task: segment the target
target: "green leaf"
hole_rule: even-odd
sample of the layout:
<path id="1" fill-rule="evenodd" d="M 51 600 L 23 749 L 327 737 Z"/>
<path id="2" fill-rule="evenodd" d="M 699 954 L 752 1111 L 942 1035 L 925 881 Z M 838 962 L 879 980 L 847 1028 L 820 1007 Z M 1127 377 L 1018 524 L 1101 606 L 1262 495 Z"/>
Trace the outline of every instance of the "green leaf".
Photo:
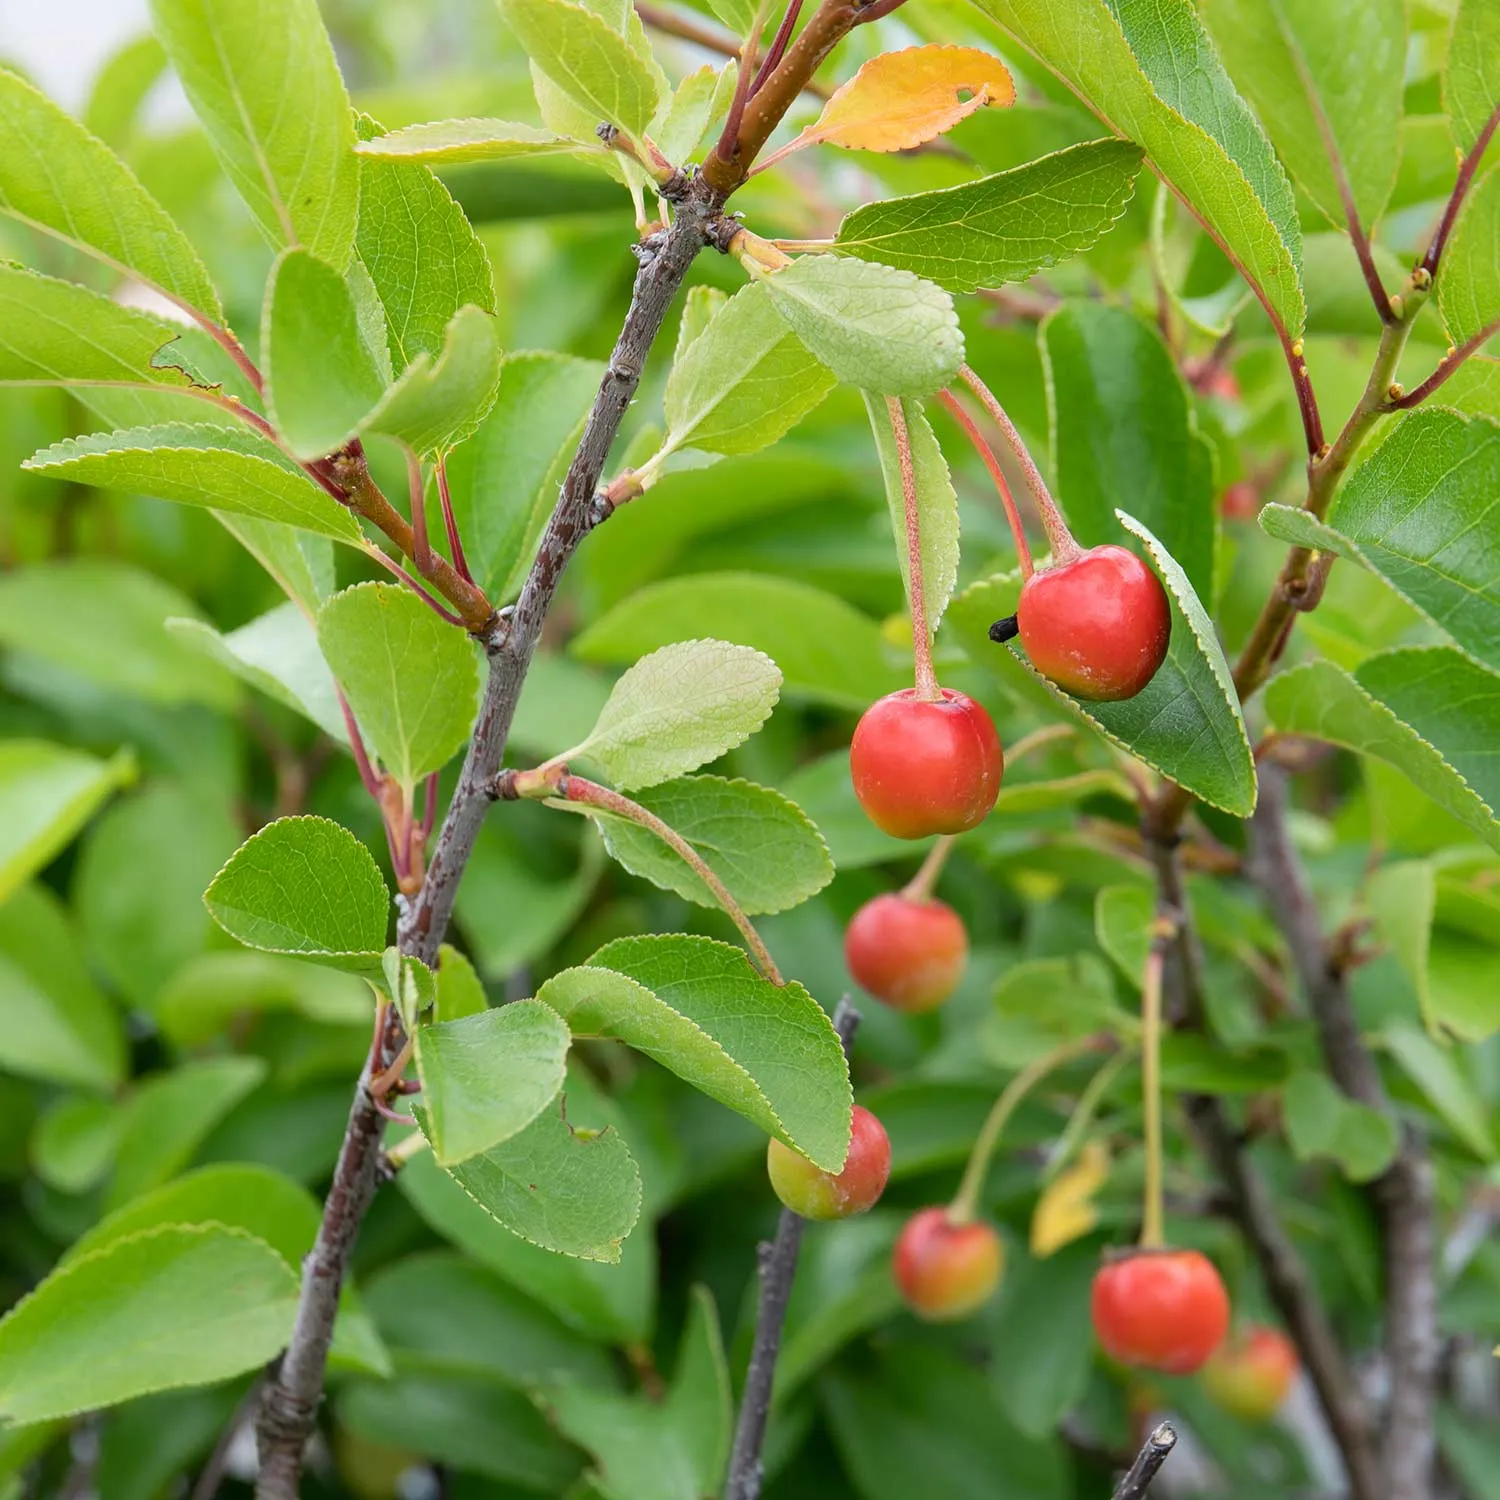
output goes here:
<path id="1" fill-rule="evenodd" d="M 1436 285 L 1438 307 L 1450 338 L 1456 345 L 1495 332 L 1500 320 L 1500 204 L 1500 163 L 1483 174 L 1469 191 L 1443 255 Z"/>
<path id="2" fill-rule="evenodd" d="M 961 1358 L 958 1352 L 910 1342 L 889 1341 L 849 1365 L 832 1369 L 819 1381 L 822 1403 L 838 1452 L 864 1500 L 898 1500 L 920 1494 L 942 1495 L 945 1500 L 1065 1500 L 1071 1482 L 1062 1448 L 1050 1435 L 1044 1440 L 1028 1437 L 1010 1422 L 992 1386 L 988 1372 Z"/>
<path id="3" fill-rule="evenodd" d="M 1119 541 L 1115 508 L 1137 515 L 1179 564 L 1201 599 L 1214 598 L 1214 561 L 1218 534 L 1213 449 L 1198 431 L 1189 396 L 1173 358 L 1154 329 L 1130 313 L 1098 302 L 1069 302 L 1048 315 L 1039 335 L 1047 380 L 1053 468 L 1059 500 L 1079 541 L 1086 547 Z"/>
<path id="4" fill-rule="evenodd" d="M 457 1021 L 486 1011 L 489 1005 L 488 996 L 481 980 L 468 957 L 450 944 L 440 945 L 437 970 L 437 994 L 435 1009 L 437 1019 L 442 1022 Z"/>
<path id="5" fill-rule="evenodd" d="M 404 1166 L 398 1178 L 399 1188 L 429 1226 L 563 1320 L 567 1326 L 601 1342 L 630 1343 L 649 1337 L 655 1282 L 648 1235 L 636 1235 L 626 1241 L 617 1264 L 552 1253 L 524 1240 L 499 1223 L 426 1153 L 422 1153 Z"/>
<path id="6" fill-rule="evenodd" d="M 777 441 L 825 398 L 837 381 L 807 349 L 776 312 L 764 284 L 750 284 L 728 301 L 679 355 L 669 375 L 664 400 L 668 429 L 666 452 L 685 447 L 729 455 L 751 454 Z"/>
<path id="7" fill-rule="evenodd" d="M 360 141 L 355 150 L 368 161 L 446 165 L 576 153 L 578 143 L 532 125 L 489 118 L 466 118 L 416 124 Z"/>
<path id="8" fill-rule="evenodd" d="M 964 343 L 951 297 L 941 288 L 906 271 L 874 263 L 826 255 L 805 255 L 784 269 L 762 278 L 774 307 L 810 351 L 843 382 L 884 395 L 921 396 L 935 392 L 955 379 L 964 356 Z"/>
<path id="9" fill-rule="evenodd" d="M 627 39 L 592 10 L 568 0 L 502 0 L 501 12 L 529 59 L 578 107 L 636 137 L 643 135 L 661 100 L 658 79 Z"/>
<path id="10" fill-rule="evenodd" d="M 1500 681 L 1451 648 L 1407 648 L 1370 656 L 1352 676 L 1327 662 L 1311 662 L 1275 677 L 1266 690 L 1266 709 L 1276 729 L 1320 739 L 1390 763 L 1417 788 L 1477 832 L 1491 847 L 1500 848 L 1500 829 L 1494 814 L 1500 803 L 1500 777 L 1484 751 L 1500 733 Z"/>
<path id="11" fill-rule="evenodd" d="M 718 67 L 708 63 L 684 76 L 676 88 L 667 108 L 659 114 L 653 130 L 653 136 L 659 148 L 669 161 L 676 163 L 688 161 L 696 156 L 711 123 L 716 123 L 726 115 L 737 82 L 737 63 L 731 60 Z"/>
<path id="12" fill-rule="evenodd" d="M 443 1169 L 491 1217 L 513 1233 L 543 1249 L 588 1260 L 618 1263 L 621 1243 L 640 1217 L 641 1189 L 639 1170 L 618 1132 L 574 1130 L 560 1110 L 547 1109 L 501 1145 Z M 415 1116 L 430 1140 L 432 1127 L 420 1105 Z"/>
<path id="13" fill-rule="evenodd" d="M 287 1343 L 296 1315 L 298 1280 L 275 1250 L 253 1236 L 215 1224 L 193 1228 L 171 1226 L 125 1239 L 54 1272 L 0 1322 L 0 1414 L 20 1424 L 113 1405 L 158 1390 L 213 1383 L 265 1364 Z"/>
<path id="14" fill-rule="evenodd" d="M 1295 1073 L 1284 1084 L 1283 1113 L 1289 1143 L 1297 1160 L 1306 1161 L 1322 1157 L 1331 1157 L 1352 1182 L 1367 1182 L 1382 1173 L 1394 1158 L 1400 1142 L 1395 1124 L 1381 1112 L 1349 1100 L 1324 1073 L 1306 1070 Z"/>
<path id="15" fill-rule="evenodd" d="M 1371 231 L 1390 198 L 1400 157 L 1408 25 L 1403 0 L 1334 0 L 1328 4 L 1306 5 L 1287 0 L 1207 0 L 1200 9 L 1232 78 L 1251 104 L 1285 165 L 1330 220 L 1342 226 L 1347 224 L 1341 184 L 1348 190 L 1364 231 Z"/>
<path id="16" fill-rule="evenodd" d="M 302 246 L 340 271 L 348 266 L 360 197 L 353 117 L 335 56 L 314 0 L 151 0 L 152 23 L 222 166 L 269 241 L 276 247 Z"/>
<path id="17" fill-rule="evenodd" d="M 1383 866 L 1371 875 L 1364 888 L 1364 898 L 1378 932 L 1417 995 L 1425 1024 L 1436 1034 L 1428 982 L 1429 947 L 1436 901 L 1436 878 L 1431 861 L 1409 860 Z"/>
<path id="18" fill-rule="evenodd" d="M 528 1395 L 485 1377 L 409 1370 L 403 1365 L 394 1381 L 362 1381 L 348 1386 L 339 1396 L 337 1408 L 340 1431 L 372 1445 L 371 1451 L 417 1454 L 442 1465 L 464 1489 L 466 1476 L 484 1476 L 492 1484 L 475 1486 L 503 1496 L 569 1493 L 579 1467 L 577 1453 L 553 1431 Z"/>
<path id="19" fill-rule="evenodd" d="M 326 539 L 277 524 L 216 511 L 216 519 L 254 558 L 292 602 L 310 617 L 334 589 L 335 568 L 332 544 Z M 181 621 L 172 621 L 171 629 L 179 629 Z"/>
<path id="20" fill-rule="evenodd" d="M 866 204 L 844 217 L 834 242 L 840 252 L 913 272 L 956 294 L 1018 282 L 1089 249 L 1117 222 L 1131 198 L 1142 161 L 1142 149 L 1131 142 L 1109 139 L 1074 145 L 1015 168 L 957 186 Z"/>
<path id="21" fill-rule="evenodd" d="M 537 997 L 558 1009 L 575 1032 L 610 1034 L 663 1064 L 688 1082 L 793 1147 L 827 1170 L 840 1170 L 848 1150 L 850 1097 L 843 1049 L 827 1015 L 798 983 L 774 986 L 757 973 L 741 949 L 709 939 L 680 935 L 616 939 L 594 954 L 587 967 L 566 970 L 544 983 Z"/>
<path id="22" fill-rule="evenodd" d="M 274 445 L 243 428 L 175 423 L 129 430 L 91 434 L 57 443 L 32 455 L 21 467 L 50 477 L 252 516 L 314 532 L 358 547 L 363 536 L 354 515 L 281 455 Z"/>
<path id="23" fill-rule="evenodd" d="M 286 1011 L 349 1035 L 349 1029 L 367 1026 L 373 1000 L 368 986 L 353 976 L 296 959 L 238 948 L 202 953 L 179 968 L 154 997 L 150 1012 L 162 1035 L 181 1051 L 200 1047 L 220 1037 L 246 1017 Z"/>
<path id="24" fill-rule="evenodd" d="M 828 754 L 798 768 L 781 781 L 781 791 L 810 818 L 826 843 L 834 864 L 839 872 L 874 864 L 909 858 L 919 848 L 910 841 L 897 839 L 874 827 L 853 792 L 848 748 Z"/>
<path id="25" fill-rule="evenodd" d="M 424 776 L 441 769 L 462 747 L 473 724 L 479 689 L 479 670 L 473 646 L 463 630 L 444 621 L 410 590 L 397 584 L 365 583 L 344 590 L 325 603 L 318 620 L 318 642 L 372 749 L 386 769 L 409 791 Z"/>
<path id="26" fill-rule="evenodd" d="M 106 1197 L 106 1207 L 115 1209 L 167 1181 L 186 1166 L 199 1146 L 218 1122 L 265 1080 L 268 1068 L 261 1057 L 231 1055 L 186 1063 L 172 1071 L 150 1075 L 140 1081 L 130 1097 L 116 1156 L 115 1170 Z"/>
<path id="27" fill-rule="evenodd" d="M 321 1217 L 320 1205 L 305 1188 L 267 1167 L 243 1162 L 201 1167 L 129 1202 L 86 1231 L 64 1254 L 61 1265 L 71 1264 L 123 1240 L 166 1226 L 223 1226 L 250 1234 L 269 1245 L 295 1273 L 314 1243 Z M 390 1357 L 347 1280 L 341 1295 L 331 1354 L 336 1367 L 369 1369 L 389 1375 Z"/>
<path id="28" fill-rule="evenodd" d="M 76 285 L 0 260 L 0 385 L 125 385 L 180 387 L 192 384 L 182 369 L 154 362 L 161 351 L 179 335 L 174 325 Z"/>
<path id="29" fill-rule="evenodd" d="M 0 903 L 8 900 L 35 872 L 45 867 L 70 841 L 114 791 L 134 778 L 134 758 L 124 750 L 108 763 L 79 751 L 36 740 L 14 739 L 0 742 Z"/>
<path id="30" fill-rule="evenodd" d="M 133 1006 L 150 1012 L 161 989 L 181 966 L 201 954 L 214 934 L 201 900 L 204 888 L 238 843 L 241 828 L 225 799 L 183 782 L 156 780 L 136 794 L 118 800 L 90 830 L 74 871 L 73 897 L 90 961 L 110 982 L 116 991 Z M 174 831 L 170 840 L 161 836 L 165 828 Z"/>
<path id="31" fill-rule="evenodd" d="M 352 437 L 383 395 L 386 382 L 362 333 L 350 284 L 329 265 L 304 250 L 288 250 L 276 259 L 267 288 L 262 332 L 268 412 L 295 456 L 308 460 L 332 453 Z"/>
<path id="32" fill-rule="evenodd" d="M 612 1388 L 621 1382 L 609 1353 L 586 1339 L 492 1271 L 448 1250 L 428 1250 L 384 1266 L 365 1286 L 365 1300 L 382 1333 L 398 1354 L 403 1368 L 443 1374 L 487 1376 L 526 1391 L 560 1378 L 590 1386 Z"/>
<path id="33" fill-rule="evenodd" d="M 140 111 L 149 93 L 161 77 L 167 65 L 166 54 L 155 37 L 146 34 L 126 43 L 106 58 L 93 80 L 82 117 L 85 127 L 97 137 L 116 148 L 122 148 L 131 141 Z"/>
<path id="34" fill-rule="evenodd" d="M 1480 418 L 1467 419 L 1441 408 L 1428 408 L 1401 417 L 1380 446 L 1344 483 L 1330 512 L 1329 528 L 1353 545 L 1331 549 L 1363 561 L 1475 659 L 1500 671 L 1500 424 Z"/>
<path id="35" fill-rule="evenodd" d="M 474 305 L 460 308 L 448 325 L 440 358 L 420 351 L 360 425 L 361 433 L 378 433 L 396 439 L 421 456 L 448 447 L 472 435 L 492 405 L 501 373 L 501 352 L 494 316 Z"/>
<path id="36" fill-rule="evenodd" d="M 1466 1062 L 1468 1055 L 1442 1046 L 1414 1026 L 1394 1025 L 1386 1028 L 1382 1038 L 1385 1046 L 1431 1106 L 1469 1150 L 1485 1162 L 1493 1162 L 1498 1152 L 1486 1105 L 1478 1093 Z"/>
<path id="37" fill-rule="evenodd" d="M 985 1058 L 1002 1068 L 1021 1068 L 1049 1053 L 1061 1042 L 1104 1030 L 1127 1036 L 1134 1030 L 1134 1020 L 1118 1007 L 1108 966 L 1095 954 L 1085 951 L 1067 957 L 1030 960 L 1009 967 L 994 988 L 991 1012 L 976 1036 Z"/>
<path id="38" fill-rule="evenodd" d="M 120 270 L 129 271 L 181 305 L 222 323 L 224 313 L 204 265 L 183 233 L 120 158 L 37 89 L 14 73 L 0 68 L 0 132 L 7 144 L 0 165 L 0 211 L 45 231 Z"/>
<path id="39" fill-rule="evenodd" d="M 237 706 L 241 696 L 232 676 L 167 634 L 165 621 L 197 614 L 192 602 L 166 582 L 130 564 L 101 557 L 79 557 L 32 563 L 0 578 L 0 644 L 114 692 L 160 704 L 199 703 L 226 710 Z"/>
<path id="40" fill-rule="evenodd" d="M 842 707 L 862 709 L 873 699 L 902 686 L 904 677 L 890 664 L 880 626 L 841 599 L 800 582 L 752 573 L 709 573 L 678 578 L 641 588 L 584 630 L 573 642 L 573 652 L 585 661 L 608 663 L 629 662 L 670 642 L 700 635 L 755 648 L 777 663 L 789 691 Z"/>
<path id="41" fill-rule="evenodd" d="M 486 251 L 446 187 L 429 169 L 416 163 L 365 156 L 361 140 L 360 203 L 356 245 L 360 260 L 368 271 L 383 306 L 393 367 L 398 373 L 423 352 L 436 359 L 443 355 L 451 321 L 466 306 L 493 314 L 496 305 L 491 265 Z M 379 129 L 365 117 L 358 122 L 361 137 Z"/>
<path id="42" fill-rule="evenodd" d="M 56 1098 L 38 1120 L 29 1144 L 31 1163 L 39 1179 L 50 1187 L 67 1194 L 84 1194 L 99 1185 L 112 1166 L 123 1119 L 123 1111 L 113 1100 L 89 1095 L 69 1094 Z"/>
<path id="43" fill-rule="evenodd" d="M 1080 96 L 1107 126 L 1140 144 L 1157 172 L 1182 198 L 1260 296 L 1291 339 L 1301 334 L 1305 311 L 1299 280 L 1300 235 L 1291 188 L 1261 129 L 1230 82 L 1188 0 L 1087 0 L 1061 7 L 1048 0 L 981 0 L 981 7 Z"/>
<path id="44" fill-rule="evenodd" d="M 688 1318 L 671 1387 L 662 1401 L 569 1383 L 544 1390 L 541 1399 L 558 1429 L 589 1452 L 596 1462 L 589 1478 L 603 1500 L 698 1500 L 717 1491 L 728 1456 L 733 1411 L 732 1391 L 714 1304 L 705 1287 L 693 1287 Z"/>
<path id="45" fill-rule="evenodd" d="M 199 651 L 263 693 L 306 717 L 337 743 L 348 745 L 348 733 L 337 700 L 334 679 L 320 650 L 313 625 L 297 604 L 287 602 L 233 631 L 222 634 L 200 620 L 174 619 L 165 622 L 169 634 Z"/>
<path id="46" fill-rule="evenodd" d="M 1019 574 L 1001 575 L 973 585 L 955 599 L 948 616 L 973 659 L 1031 698 L 1040 682 L 1044 693 L 1116 744 L 1205 801 L 1238 817 L 1247 817 L 1255 805 L 1256 781 L 1253 758 L 1238 701 L 1212 624 L 1180 568 L 1140 524 L 1118 511 L 1121 523 L 1141 539 L 1166 586 L 1173 607 L 1169 655 L 1150 683 L 1132 699 L 1109 703 L 1082 703 L 1038 678 L 1017 649 L 995 648 L 986 634 L 991 621 L 1014 612 L 1019 592 Z"/>
<path id="47" fill-rule="evenodd" d="M 448 458 L 447 471 L 455 517 L 474 579 L 496 602 L 515 595 L 528 569 L 542 530 L 556 503 L 558 489 L 603 374 L 602 364 L 549 353 L 522 352 L 502 361 L 500 381 L 492 408 L 475 435 Z"/>
<path id="48" fill-rule="evenodd" d="M 65 908 L 45 886 L 28 884 L 10 893 L 0 908 L 0 991 L 5 994 L 6 1024 L 0 1035 L 0 1066 L 7 1071 L 59 1084 L 109 1090 L 121 1083 L 127 1072 L 125 1036 L 119 1015 L 93 982 Z"/>
<path id="49" fill-rule="evenodd" d="M 628 791 L 670 780 L 717 758 L 755 734 L 775 706 L 782 678 L 774 662 L 757 650 L 716 640 L 694 640 L 663 647 L 640 659 L 618 680 L 588 737 L 571 754 L 589 757 L 620 790 Z"/>
<path id="50" fill-rule="evenodd" d="M 904 399 L 902 407 L 910 443 L 922 559 L 925 610 L 929 632 L 935 632 L 956 586 L 959 561 L 959 509 L 948 466 L 921 403 Z M 882 471 L 896 551 L 911 613 L 910 585 L 905 498 L 901 466 L 887 402 L 865 393 L 864 398 Z"/>
<path id="51" fill-rule="evenodd" d="M 1500 16 L 1488 0 L 1460 0 L 1452 28 L 1443 83 L 1443 99 L 1455 141 L 1464 152 L 1472 150 L 1495 109 L 1500 106 Z"/>
<path id="52" fill-rule="evenodd" d="M 780 912 L 808 899 L 834 879 L 834 865 L 821 835 L 802 810 L 780 793 L 744 780 L 690 775 L 640 792 L 635 799 L 693 846 L 744 911 L 751 914 Z M 717 908 L 718 901 L 705 884 L 670 848 L 649 831 L 622 818 L 595 813 L 609 853 L 630 872 L 706 907 Z"/>
<path id="53" fill-rule="evenodd" d="M 418 1027 L 413 1037 L 428 1131 L 436 1158 L 443 1166 L 452 1166 L 501 1144 L 526 1127 L 555 1099 L 563 1086 L 570 1035 L 555 1011 L 535 1000 L 524 1000 L 450 1021 Z"/>
<path id="54" fill-rule="evenodd" d="M 216 922 L 240 942 L 263 951 L 295 954 L 357 974 L 380 974 L 391 899 L 370 851 L 342 826 L 322 817 L 300 816 L 279 819 L 259 831 L 240 847 L 210 885 L 203 899 Z"/>
<path id="55" fill-rule="evenodd" d="M 1101 948 L 1115 963 L 1129 983 L 1139 988 L 1150 945 L 1150 926 L 1155 914 L 1155 901 L 1149 889 L 1137 886 L 1115 885 L 1101 887 L 1095 896 L 1094 919 L 1095 933 Z"/>

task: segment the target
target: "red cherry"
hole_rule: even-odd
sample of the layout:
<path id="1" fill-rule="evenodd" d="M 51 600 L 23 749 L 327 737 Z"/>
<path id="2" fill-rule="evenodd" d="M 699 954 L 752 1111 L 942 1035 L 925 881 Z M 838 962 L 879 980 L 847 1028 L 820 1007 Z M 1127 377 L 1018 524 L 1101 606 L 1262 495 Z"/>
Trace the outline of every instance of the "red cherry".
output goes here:
<path id="1" fill-rule="evenodd" d="M 884 1127 L 871 1112 L 855 1104 L 852 1115 L 851 1142 L 842 1171 L 836 1174 L 824 1171 L 774 1137 L 768 1144 L 767 1169 L 773 1188 L 783 1204 L 804 1218 L 816 1220 L 840 1219 L 867 1211 L 880 1197 L 890 1172 L 890 1143 Z"/>
<path id="2" fill-rule="evenodd" d="M 1033 574 L 1022 587 L 1017 612 L 1020 639 L 1035 670 L 1075 696 L 1094 702 L 1131 698 L 1146 686 L 1163 662 L 1168 648 L 1171 620 L 1168 598 L 1158 578 L 1140 558 L 1121 546 L 1105 545 L 1084 552 L 1072 561 Z"/>
<path id="3" fill-rule="evenodd" d="M 962 693 L 944 688 L 938 701 L 924 700 L 909 688 L 879 699 L 862 716 L 851 743 L 851 772 L 855 793 L 871 821 L 889 835 L 911 839 L 965 832 L 981 823 L 994 806 L 1003 773 L 1003 751 L 992 721 L 985 709 Z"/>
<path id="4" fill-rule="evenodd" d="M 1300 1365 L 1295 1345 L 1282 1331 L 1264 1326 L 1253 1326 L 1243 1333 L 1228 1340 L 1208 1361 L 1202 1372 L 1203 1383 L 1214 1400 L 1229 1412 L 1250 1421 L 1265 1421 L 1272 1417 L 1288 1393 Z"/>
<path id="5" fill-rule="evenodd" d="M 873 898 L 856 912 L 845 933 L 844 947 L 848 971 L 865 990 L 896 1010 L 917 1014 L 941 1005 L 958 985 L 966 965 L 969 944 L 962 921 L 951 907 L 937 899 L 914 899 L 902 893 L 888 893 Z"/>
<path id="6" fill-rule="evenodd" d="M 1097 1336 L 1107 1354 L 1125 1364 L 1181 1375 L 1197 1371 L 1221 1343 L 1229 1325 L 1230 1306 L 1227 1293 L 1215 1266 L 1200 1252 L 1144 1250 L 1109 1262 L 1096 1273 L 1092 1289 L 1092 1319 Z"/>
<path id="7" fill-rule="evenodd" d="M 962 1319 L 978 1309 L 992 1296 L 1000 1280 L 1004 1261 L 1003 1245 L 996 1231 L 984 1223 L 952 1223 L 945 1208 L 933 1207 L 918 1212 L 902 1229 L 893 1251 L 893 1272 L 902 1297 L 910 1309 L 928 1321 L 952 1321 Z"/>
<path id="8" fill-rule="evenodd" d="M 1228 485 L 1220 497 L 1219 507 L 1221 515 L 1226 519 L 1237 521 L 1251 521 L 1257 517 L 1260 506 L 1259 493 L 1255 485 L 1244 479 Z"/>

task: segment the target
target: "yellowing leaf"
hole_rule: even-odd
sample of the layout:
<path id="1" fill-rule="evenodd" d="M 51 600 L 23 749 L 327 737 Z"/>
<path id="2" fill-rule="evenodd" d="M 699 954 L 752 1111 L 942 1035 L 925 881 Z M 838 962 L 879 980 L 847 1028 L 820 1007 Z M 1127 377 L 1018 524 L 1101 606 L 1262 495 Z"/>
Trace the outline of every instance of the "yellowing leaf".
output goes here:
<path id="1" fill-rule="evenodd" d="M 937 44 L 913 47 L 875 57 L 832 95 L 818 121 L 787 146 L 765 161 L 766 167 L 790 152 L 824 142 L 851 149 L 891 152 L 914 148 L 944 133 L 982 107 L 1009 107 L 1016 97 L 1012 76 L 998 58 L 978 48 Z"/>
<path id="2" fill-rule="evenodd" d="M 1034 1211 L 1030 1232 L 1031 1254 L 1038 1259 L 1045 1258 L 1090 1231 L 1099 1220 L 1094 1198 L 1107 1179 L 1109 1171 L 1109 1153 L 1102 1142 L 1090 1141 L 1083 1149 L 1078 1160 L 1054 1179 L 1044 1190 Z"/>

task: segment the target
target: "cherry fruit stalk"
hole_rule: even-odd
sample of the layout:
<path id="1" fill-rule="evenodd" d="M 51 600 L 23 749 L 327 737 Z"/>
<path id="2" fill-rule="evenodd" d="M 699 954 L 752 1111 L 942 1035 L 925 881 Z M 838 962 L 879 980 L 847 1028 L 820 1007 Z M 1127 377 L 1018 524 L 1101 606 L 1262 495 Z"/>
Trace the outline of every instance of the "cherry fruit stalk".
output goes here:
<path id="1" fill-rule="evenodd" d="M 947 1208 L 933 1207 L 919 1212 L 904 1225 L 893 1251 L 893 1273 L 903 1301 L 917 1315 L 929 1321 L 957 1321 L 970 1315 L 990 1299 L 1000 1282 L 1004 1263 L 1003 1245 L 995 1230 L 983 1222 L 957 1222 Z"/>
<path id="2" fill-rule="evenodd" d="M 838 1174 L 826 1171 L 773 1137 L 768 1146 L 767 1169 L 774 1190 L 782 1203 L 803 1218 L 822 1221 L 840 1219 L 867 1211 L 879 1199 L 889 1177 L 891 1153 L 887 1133 L 876 1117 L 864 1107 L 853 1106 L 850 1145 L 843 1168 Z"/>
<path id="3" fill-rule="evenodd" d="M 1198 1251 L 1143 1249 L 1113 1259 L 1097 1272 L 1092 1287 L 1091 1311 L 1094 1330 L 1105 1352 L 1122 1364 L 1174 1374 L 1189 1374 L 1201 1368 L 1222 1342 L 1229 1327 L 1230 1305 L 1227 1292 L 1214 1264 Z"/>

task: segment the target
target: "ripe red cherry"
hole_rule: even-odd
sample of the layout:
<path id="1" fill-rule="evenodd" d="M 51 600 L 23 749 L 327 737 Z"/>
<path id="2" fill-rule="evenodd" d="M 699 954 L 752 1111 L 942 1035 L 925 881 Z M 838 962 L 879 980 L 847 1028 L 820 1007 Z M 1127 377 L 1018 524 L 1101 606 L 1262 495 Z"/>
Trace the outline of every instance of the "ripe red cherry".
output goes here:
<path id="1" fill-rule="evenodd" d="M 938 701 L 921 699 L 912 688 L 880 698 L 862 716 L 851 743 L 851 772 L 855 793 L 873 824 L 894 837 L 914 839 L 939 834 L 958 834 L 978 826 L 993 808 L 1001 782 L 1004 755 L 993 722 L 984 708 L 962 693 L 944 688 Z"/>
<path id="2" fill-rule="evenodd" d="M 1209 1360 L 1202 1371 L 1203 1384 L 1215 1401 L 1229 1412 L 1250 1421 L 1264 1421 L 1273 1416 L 1288 1393 L 1300 1366 L 1297 1351 L 1290 1339 L 1278 1329 L 1254 1325 L 1241 1335 L 1230 1338 Z"/>
<path id="3" fill-rule="evenodd" d="M 1176 1374 L 1188 1374 L 1200 1368 L 1221 1343 L 1229 1326 L 1229 1298 L 1217 1270 L 1205 1256 L 1193 1250 L 1171 1251 L 1144 1250 L 1104 1265 L 1095 1276 L 1092 1289 L 1092 1321 L 1101 1345 L 1111 1357 L 1125 1364 Z"/>
<path id="4" fill-rule="evenodd" d="M 964 973 L 969 943 L 962 921 L 950 906 L 936 899 L 914 899 L 902 893 L 887 893 L 876 897 L 858 909 L 845 932 L 845 957 L 850 973 L 865 990 L 896 1010 L 917 1014 L 936 1008 L 953 993 Z"/>
<path id="5" fill-rule="evenodd" d="M 890 1144 L 886 1131 L 875 1116 L 863 1107 L 854 1105 L 850 1146 L 842 1171 L 836 1174 L 823 1171 L 802 1155 L 773 1138 L 768 1145 L 767 1168 L 773 1189 L 784 1205 L 805 1218 L 816 1220 L 840 1219 L 867 1211 L 880 1197 L 890 1172 Z"/>
<path id="6" fill-rule="evenodd" d="M 1163 662 L 1168 648 L 1171 619 L 1166 593 L 1157 577 L 1137 555 L 1120 546 L 1107 545 L 1087 550 L 1070 562 L 1034 573 L 1022 587 L 1017 612 L 1018 635 L 1035 670 L 1076 696 L 1093 702 L 1132 698 L 1149 682 Z"/>
<path id="7" fill-rule="evenodd" d="M 928 1321 L 958 1321 L 975 1311 L 991 1297 L 1001 1279 L 1004 1257 L 1002 1242 L 992 1227 L 981 1223 L 953 1224 L 945 1208 L 934 1207 L 920 1211 L 904 1225 L 893 1251 L 893 1272 L 902 1297 L 911 1310 Z"/>

